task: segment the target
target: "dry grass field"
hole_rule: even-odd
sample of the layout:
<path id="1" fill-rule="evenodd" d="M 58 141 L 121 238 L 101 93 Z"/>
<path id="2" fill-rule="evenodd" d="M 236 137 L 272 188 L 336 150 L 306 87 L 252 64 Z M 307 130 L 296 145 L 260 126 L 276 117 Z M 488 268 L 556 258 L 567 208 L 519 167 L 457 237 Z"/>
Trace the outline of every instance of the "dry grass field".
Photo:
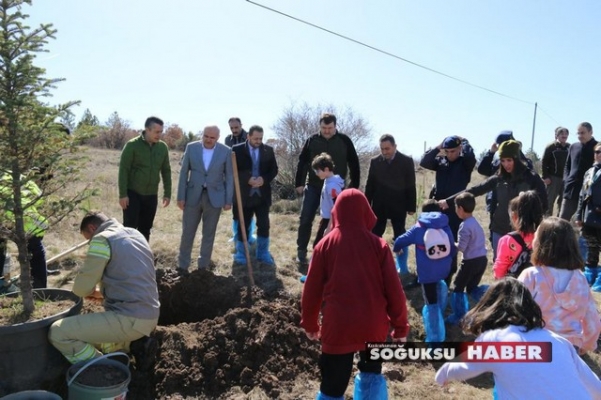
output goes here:
<path id="1" fill-rule="evenodd" d="M 467 383 L 454 382 L 443 389 L 434 384 L 435 365 L 422 363 L 410 363 L 402 365 L 393 364 L 384 365 L 388 372 L 390 398 L 423 399 L 491 399 L 492 378 L 488 376 L 477 378 Z M 274 208 L 283 212 L 271 214 L 271 250 L 277 265 L 276 273 L 284 291 L 293 296 L 300 296 L 302 286 L 298 279 L 301 274 L 295 260 L 299 201 L 278 201 Z M 121 211 L 118 205 L 117 172 L 120 153 L 116 151 L 88 149 L 90 159 L 83 182 L 76 183 L 68 189 L 72 191 L 82 190 L 87 183 L 99 189 L 99 196 L 92 198 L 84 207 L 88 209 L 98 209 L 121 221 Z M 171 205 L 158 210 L 151 238 L 151 243 L 159 268 L 175 268 L 180 237 L 182 213 L 175 204 L 175 198 L 181 153 L 171 152 L 174 191 Z M 65 220 L 50 230 L 44 240 L 49 258 L 70 247 L 80 243 L 83 239 L 79 234 L 79 223 L 83 212 Z M 233 245 L 227 242 L 231 235 L 231 212 L 225 212 L 221 218 L 216 237 L 213 259 L 216 265 L 214 274 L 227 276 L 232 274 L 232 257 Z M 406 290 L 409 304 L 411 331 L 410 340 L 423 340 L 424 334 L 421 319 L 422 296 L 419 287 Z M 52 277 L 52 286 L 68 287 L 85 251 L 83 249 L 59 265 L 64 271 L 58 278 Z M 433 180 L 433 173 L 426 171 L 418 171 L 418 194 L 428 193 Z M 304 389 L 305 394 L 287 398 L 314 398 L 319 384 L 316 380 L 308 382 L 298 382 L 299 387 Z M 597 352 L 584 357 L 597 374 L 601 376 L 601 354 Z M 476 216 L 485 228 L 489 219 L 484 208 L 484 198 L 479 198 Z M 457 328 L 448 328 L 447 340 L 453 341 L 468 340 Z M 264 394 L 253 390 L 250 394 L 227 398 L 269 398 Z M 200 232 L 194 246 L 193 259 L 198 255 Z M 491 283 L 492 277 L 489 269 L 484 278 L 484 282 Z M 414 255 L 410 254 L 410 269 L 414 271 Z M 346 397 L 351 398 L 353 385 L 349 384 Z M 385 235 L 386 240 L 392 240 L 390 228 Z M 407 222 L 408 227 L 416 220 L 411 216 Z M 473 177 L 476 182 L 481 179 L 475 171 Z M 601 294 L 595 294 L 597 302 L 601 302 Z"/>

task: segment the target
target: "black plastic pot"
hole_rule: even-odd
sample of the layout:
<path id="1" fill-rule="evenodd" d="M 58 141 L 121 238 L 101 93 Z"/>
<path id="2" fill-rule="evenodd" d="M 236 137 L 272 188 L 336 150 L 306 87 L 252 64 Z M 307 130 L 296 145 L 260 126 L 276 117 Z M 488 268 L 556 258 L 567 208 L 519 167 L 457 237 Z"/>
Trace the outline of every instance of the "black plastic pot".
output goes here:
<path id="1" fill-rule="evenodd" d="M 62 289 L 34 289 L 34 297 L 52 300 L 73 300 L 74 304 L 66 310 L 56 315 L 32 322 L 0 327 L 0 395 L 26 390 L 52 390 L 57 381 L 61 380 L 70 365 L 58 350 L 51 345 L 48 339 L 49 328 L 53 322 L 66 317 L 79 314 L 83 304 L 83 300 L 68 290 Z M 18 296 L 17 292 L 7 296 Z"/>

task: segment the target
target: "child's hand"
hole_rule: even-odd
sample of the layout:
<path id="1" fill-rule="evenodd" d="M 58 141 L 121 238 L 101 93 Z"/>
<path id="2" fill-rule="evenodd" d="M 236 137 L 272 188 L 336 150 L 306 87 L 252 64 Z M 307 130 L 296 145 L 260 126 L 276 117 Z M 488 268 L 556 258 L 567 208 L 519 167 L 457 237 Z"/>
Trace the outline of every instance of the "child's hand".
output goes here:
<path id="1" fill-rule="evenodd" d="M 319 340 L 321 336 L 321 332 L 319 331 L 315 332 L 305 332 L 307 336 L 310 340 Z"/>
<path id="2" fill-rule="evenodd" d="M 396 254 L 400 255 L 404 254 L 404 253 L 403 249 L 400 249 Z"/>

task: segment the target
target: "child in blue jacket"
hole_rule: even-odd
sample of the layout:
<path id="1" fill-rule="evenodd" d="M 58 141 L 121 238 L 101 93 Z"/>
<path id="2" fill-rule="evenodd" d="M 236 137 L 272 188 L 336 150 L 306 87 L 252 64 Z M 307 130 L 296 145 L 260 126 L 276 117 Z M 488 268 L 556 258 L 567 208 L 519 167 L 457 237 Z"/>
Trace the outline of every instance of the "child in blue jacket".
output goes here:
<path id="1" fill-rule="evenodd" d="M 443 314 L 446 307 L 448 289 L 444 280 L 449 274 L 453 257 L 458 253 L 454 241 L 454 237 L 449 226 L 448 217 L 443 213 L 435 200 L 430 199 L 423 204 L 421 213 L 416 224 L 405 233 L 395 240 L 393 251 L 397 253 L 405 247 L 414 244 L 416 248 L 416 265 L 418 280 L 421 285 L 426 303 L 422 310 L 422 315 L 426 332 L 426 342 L 445 342 L 445 330 Z"/>

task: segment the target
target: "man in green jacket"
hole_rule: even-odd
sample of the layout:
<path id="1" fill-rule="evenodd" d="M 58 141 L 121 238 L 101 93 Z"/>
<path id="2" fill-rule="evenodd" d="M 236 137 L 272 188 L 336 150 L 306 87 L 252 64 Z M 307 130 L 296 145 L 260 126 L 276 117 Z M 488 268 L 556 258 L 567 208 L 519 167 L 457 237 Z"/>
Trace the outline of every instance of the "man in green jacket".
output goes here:
<path id="1" fill-rule="evenodd" d="M 155 216 L 158 202 L 158 190 L 159 182 L 162 176 L 164 193 L 162 203 L 164 208 L 169 205 L 172 187 L 168 148 L 165 142 L 160 140 L 163 130 L 163 121 L 156 117 L 148 117 L 145 123 L 145 129 L 141 135 L 128 141 L 123 150 L 121 156 L 118 181 L 119 189 L 119 202 L 123 212 L 123 226 L 138 229 L 148 241 Z"/>

